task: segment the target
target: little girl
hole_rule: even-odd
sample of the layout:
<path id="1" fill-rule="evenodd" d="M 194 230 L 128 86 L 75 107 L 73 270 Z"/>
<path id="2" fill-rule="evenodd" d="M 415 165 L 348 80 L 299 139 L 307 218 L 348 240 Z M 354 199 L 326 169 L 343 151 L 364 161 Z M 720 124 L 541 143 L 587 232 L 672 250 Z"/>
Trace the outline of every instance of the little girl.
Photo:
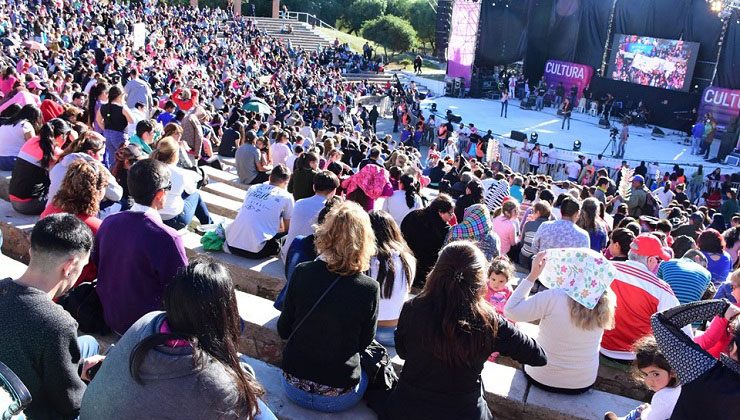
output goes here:
<path id="1" fill-rule="evenodd" d="M 493 259 L 488 271 L 488 282 L 487 287 L 486 300 L 499 314 L 503 315 L 504 311 L 504 307 L 513 291 L 510 282 L 513 278 L 514 268 L 507 257 L 500 256 Z"/>
<path id="2" fill-rule="evenodd" d="M 636 378 L 644 383 L 654 394 L 649 404 L 643 404 L 630 412 L 622 420 L 665 420 L 670 418 L 677 400 L 681 392 L 681 387 L 678 382 L 675 372 L 658 348 L 655 338 L 651 335 L 642 338 L 635 343 L 633 347 L 636 357 L 634 364 Z M 604 418 L 610 420 L 619 419 L 613 412 L 607 412 Z"/>
<path id="3" fill-rule="evenodd" d="M 497 312 L 503 316 L 505 306 L 513 291 L 510 282 L 513 278 L 514 268 L 506 256 L 500 256 L 493 259 L 488 271 L 488 277 L 487 290 L 485 299 Z M 488 360 L 494 363 L 499 353 L 495 351 Z"/>

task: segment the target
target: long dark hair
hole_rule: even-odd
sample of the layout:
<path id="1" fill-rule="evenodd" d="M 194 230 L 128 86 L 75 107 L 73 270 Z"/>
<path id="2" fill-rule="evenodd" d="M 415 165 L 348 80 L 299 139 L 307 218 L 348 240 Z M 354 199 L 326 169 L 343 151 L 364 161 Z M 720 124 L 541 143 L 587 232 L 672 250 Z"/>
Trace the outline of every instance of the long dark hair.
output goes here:
<path id="1" fill-rule="evenodd" d="M 208 261 L 193 261 L 188 266 L 181 269 L 166 289 L 164 299 L 164 307 L 171 333 L 157 333 L 147 337 L 136 345 L 131 354 L 129 362 L 130 373 L 136 382 L 143 384 L 140 372 L 141 365 L 149 351 L 174 339 L 188 341 L 192 347 L 195 363 L 202 368 L 211 357 L 221 363 L 233 378 L 240 394 L 239 405 L 248 413 L 245 418 L 252 419 L 259 413 L 257 398 L 265 393 L 259 384 L 241 368 L 237 352 L 241 326 L 233 283 L 227 270 L 223 265 Z"/>
<path id="2" fill-rule="evenodd" d="M 96 117 L 96 104 L 99 96 L 104 93 L 108 91 L 108 84 L 102 81 L 98 81 L 91 89 L 88 101 L 87 112 L 87 124 L 92 127 Z"/>
<path id="3" fill-rule="evenodd" d="M 492 348 L 496 337 L 498 326 L 498 319 L 484 298 L 486 286 L 487 262 L 482 252 L 472 243 L 464 241 L 457 241 L 449 244 L 443 248 L 433 269 L 427 276 L 425 287 L 416 299 L 431 305 L 432 309 L 429 314 L 432 319 L 418 327 L 426 329 L 424 336 L 429 338 L 432 353 L 450 367 L 468 366 L 479 354 L 482 348 Z"/>
<path id="4" fill-rule="evenodd" d="M 400 177 L 399 182 L 404 187 L 406 203 L 409 209 L 413 208 L 415 203 L 415 198 L 419 195 L 414 178 L 411 175 L 405 174 Z"/>
<path id="5" fill-rule="evenodd" d="M 54 158 L 55 149 L 57 145 L 56 138 L 71 130 L 71 128 L 67 122 L 58 118 L 54 118 L 41 127 L 39 135 L 39 146 L 42 151 L 42 158 L 39 162 L 43 169 L 47 169 Z"/>
<path id="6" fill-rule="evenodd" d="M 374 211 L 369 214 L 372 228 L 375 234 L 377 253 L 375 256 L 379 262 L 379 266 L 377 280 L 381 288 L 381 298 L 391 298 L 395 279 L 395 266 L 392 259 L 394 253 L 399 253 L 402 264 L 404 273 L 408 287 L 410 287 L 414 276 L 412 267 L 415 267 L 415 260 L 395 221 L 388 212 L 380 211 Z"/>
<path id="7" fill-rule="evenodd" d="M 25 104 L 19 111 L 12 115 L 6 118 L 0 119 L 0 125 L 7 125 L 12 126 L 24 121 L 28 122 L 34 127 L 34 131 L 38 129 L 38 122 L 41 118 L 42 114 L 40 110 L 36 105 L 32 104 Z"/>

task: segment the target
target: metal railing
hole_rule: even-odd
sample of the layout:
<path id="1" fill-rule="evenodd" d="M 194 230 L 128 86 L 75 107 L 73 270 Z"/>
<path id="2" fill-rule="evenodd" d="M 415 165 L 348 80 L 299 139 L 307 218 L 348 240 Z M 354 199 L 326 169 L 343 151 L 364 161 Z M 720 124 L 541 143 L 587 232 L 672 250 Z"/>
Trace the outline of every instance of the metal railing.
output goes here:
<path id="1" fill-rule="evenodd" d="M 314 15 L 303 12 L 288 11 L 286 19 L 296 21 L 303 22 L 313 27 L 317 26 L 323 28 L 331 29 L 332 31 L 337 29 L 328 24 Z M 280 15 L 283 18 L 285 15 L 282 11 Z"/>

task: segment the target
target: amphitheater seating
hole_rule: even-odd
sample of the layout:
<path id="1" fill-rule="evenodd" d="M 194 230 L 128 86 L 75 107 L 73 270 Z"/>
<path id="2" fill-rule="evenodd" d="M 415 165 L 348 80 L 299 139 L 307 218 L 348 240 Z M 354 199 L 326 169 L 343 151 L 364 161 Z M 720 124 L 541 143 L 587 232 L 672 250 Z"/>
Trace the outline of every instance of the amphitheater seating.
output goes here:
<path id="1" fill-rule="evenodd" d="M 183 229 L 182 236 L 189 259 L 205 255 L 227 266 L 234 279 L 240 313 L 246 323 L 246 331 L 238 347 L 257 372 L 258 377 L 268 390 L 267 402 L 280 418 L 375 418 L 367 407 L 360 405 L 348 413 L 333 415 L 320 414 L 301 409 L 285 399 L 280 386 L 280 370 L 274 366 L 280 364 L 283 342 L 277 334 L 277 319 L 280 313 L 272 307 L 273 301 L 285 283 L 283 263 L 278 259 L 250 260 L 219 252 L 205 252 L 200 245 L 200 235 Z M 517 364 L 502 357 L 499 363 L 486 363 L 482 376 L 486 392 L 485 397 L 497 418 L 557 418 L 600 418 L 604 411 L 624 412 L 638 405 L 639 401 L 597 390 L 575 397 L 562 396 L 545 393 L 529 386 Z M 201 194 L 215 216 L 230 218 L 238 210 L 244 189 L 240 187 L 234 174 L 206 167 L 212 183 Z M 38 218 L 19 215 L 12 210 L 9 202 L 0 199 L 0 224 L 4 237 L 3 252 L 14 259 L 27 262 L 30 230 Z M 599 381 L 608 378 L 615 384 L 613 392 L 623 394 L 625 373 L 616 376 L 614 368 L 602 366 Z M 24 268 L 23 264 L 0 256 L 0 262 L 10 269 L 9 276 L 18 277 Z M 116 342 L 116 336 L 97 337 L 104 349 Z M 522 330 L 536 336 L 537 325 L 521 324 Z M 7 190 L 8 175 L 4 174 L 0 176 L 0 193 Z M 392 361 L 396 369 L 400 371 L 404 361 L 394 355 Z M 229 170 L 233 160 L 221 159 Z"/>

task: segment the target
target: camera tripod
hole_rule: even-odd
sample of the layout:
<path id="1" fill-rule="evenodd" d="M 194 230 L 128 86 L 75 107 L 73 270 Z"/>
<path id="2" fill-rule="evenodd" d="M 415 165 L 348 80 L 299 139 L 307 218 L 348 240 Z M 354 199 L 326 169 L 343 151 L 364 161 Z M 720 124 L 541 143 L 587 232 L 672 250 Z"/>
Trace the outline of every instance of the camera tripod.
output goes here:
<path id="1" fill-rule="evenodd" d="M 610 135 L 610 139 L 609 141 L 601 153 L 602 157 L 604 155 L 606 151 L 610 146 L 611 145 L 616 144 L 616 134 L 612 134 Z"/>

